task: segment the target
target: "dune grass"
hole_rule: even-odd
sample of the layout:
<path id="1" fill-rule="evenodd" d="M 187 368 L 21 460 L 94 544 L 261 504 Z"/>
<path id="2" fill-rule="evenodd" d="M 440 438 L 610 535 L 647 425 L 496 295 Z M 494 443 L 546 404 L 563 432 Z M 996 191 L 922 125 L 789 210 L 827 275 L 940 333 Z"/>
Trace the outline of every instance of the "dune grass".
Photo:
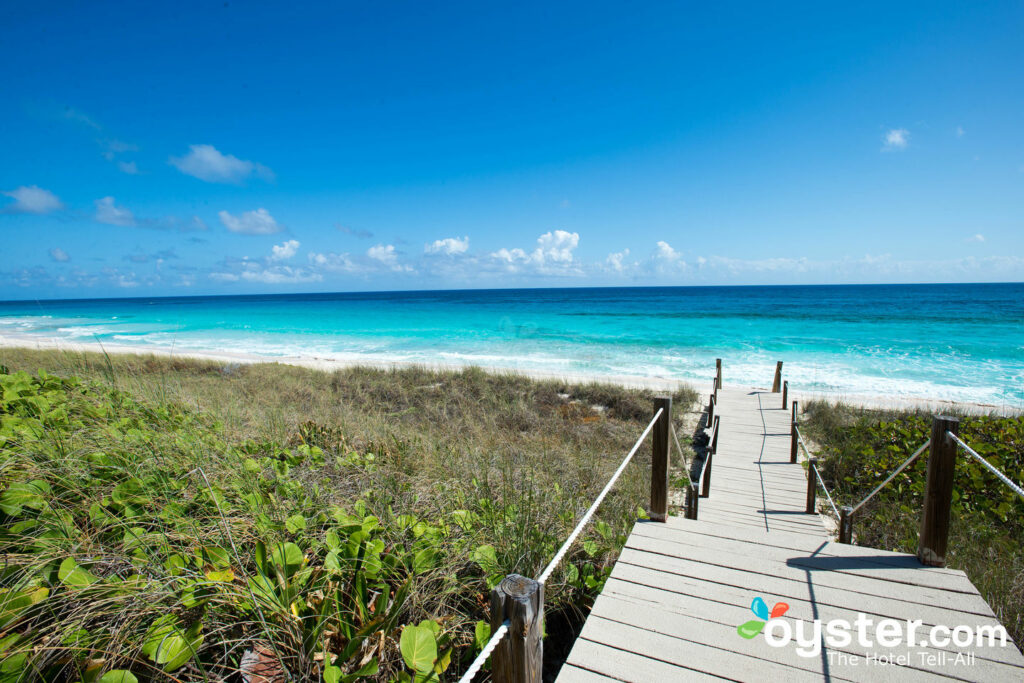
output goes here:
<path id="1" fill-rule="evenodd" d="M 957 460 L 947 566 L 965 571 L 1019 647 L 1024 647 L 1024 501 L 969 456 L 960 453 Z M 865 409 L 814 401 L 805 407 L 806 432 L 820 447 L 820 470 L 838 505 L 855 505 L 930 437 L 932 414 L 923 412 Z M 911 465 L 859 511 L 853 522 L 856 544 L 916 554 L 927 467 L 926 453 Z M 960 414 L 960 437 L 1013 480 L 1024 481 L 1024 417 L 973 416 Z"/>
<path id="2" fill-rule="evenodd" d="M 298 681 L 454 680 L 486 639 L 488 589 L 507 573 L 538 574 L 650 419 L 652 393 L 603 385 L 568 385 L 470 369 L 458 372 L 353 368 L 332 373 L 272 364 L 238 365 L 167 358 L 0 349 L 0 543 L 6 560 L 0 578 L 0 680 L 134 681 L 163 680 L 239 681 L 241 672 Z M 554 672 L 649 494 L 649 457 L 638 457 L 606 501 L 594 522 L 546 587 L 548 673 Z M 674 396 L 680 413 L 697 399 L 689 390 Z"/>

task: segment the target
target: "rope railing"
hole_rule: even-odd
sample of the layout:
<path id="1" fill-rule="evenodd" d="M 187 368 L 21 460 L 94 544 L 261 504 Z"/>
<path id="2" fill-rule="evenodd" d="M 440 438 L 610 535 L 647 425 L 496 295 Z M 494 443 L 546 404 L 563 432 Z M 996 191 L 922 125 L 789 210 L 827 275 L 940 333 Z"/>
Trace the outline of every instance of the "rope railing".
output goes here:
<path id="1" fill-rule="evenodd" d="M 470 683 L 486 662 L 496 647 L 509 631 L 510 621 L 506 619 L 499 628 L 491 637 L 467 670 L 459 680 L 459 683 Z"/>
<path id="2" fill-rule="evenodd" d="M 607 483 L 554 556 L 535 581 L 534 589 L 543 595 L 543 586 L 564 558 L 570 548 L 589 522 L 600 505 L 664 413 L 665 408 L 658 408 L 650 422 L 641 434 Z M 492 635 L 483 649 L 460 679 L 458 683 L 470 683 L 504 637 L 508 635 L 512 626 L 511 621 L 506 619 Z M 517 631 L 523 624 L 516 626 Z M 494 604 L 492 595 L 492 610 Z"/>
<path id="3" fill-rule="evenodd" d="M 862 500 L 856 505 L 852 507 L 851 514 L 856 512 L 889 483 L 902 471 L 919 457 L 930 444 L 930 439 L 929 439 L 888 476 L 885 480 L 874 489 Z"/>
<path id="4" fill-rule="evenodd" d="M 945 433 L 954 440 L 960 447 L 983 465 L 1019 496 L 1024 500 L 1024 490 L 1018 485 L 1011 480 L 1003 473 L 991 464 L 950 430 Z"/>
<path id="5" fill-rule="evenodd" d="M 810 468 L 813 472 L 837 518 L 841 517 L 840 513 L 833 500 L 828 489 L 823 480 L 816 466 L 815 458 L 811 458 L 809 461 Z"/>
<path id="6" fill-rule="evenodd" d="M 677 451 L 682 462 L 687 476 L 687 480 L 692 484 L 692 479 L 690 476 L 690 468 L 693 463 L 687 463 L 686 460 L 685 454 L 680 444 L 676 431 L 675 426 L 670 423 L 670 432 L 673 438 Z"/>
<path id="7" fill-rule="evenodd" d="M 573 531 L 541 574 L 537 580 L 542 586 L 561 561 L 573 543 L 585 527 L 599 506 L 649 434 L 663 412 L 663 409 L 659 409 L 609 481 L 590 507 L 583 516 Z"/>

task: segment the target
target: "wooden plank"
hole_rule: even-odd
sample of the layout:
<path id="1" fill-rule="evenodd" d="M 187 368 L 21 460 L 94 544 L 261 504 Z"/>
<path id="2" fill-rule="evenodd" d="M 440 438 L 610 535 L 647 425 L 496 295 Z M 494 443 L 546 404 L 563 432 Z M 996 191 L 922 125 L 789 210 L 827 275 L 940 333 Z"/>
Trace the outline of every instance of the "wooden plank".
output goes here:
<path id="1" fill-rule="evenodd" d="M 668 663 L 589 640 L 581 635 L 576 641 L 567 661 L 568 664 L 623 681 L 662 681 L 669 682 L 693 680 L 704 680 L 708 681 L 721 680 L 716 677 L 698 672 L 681 668 Z"/>
<path id="2" fill-rule="evenodd" d="M 560 683 L 606 683 L 617 680 L 613 678 L 591 671 L 568 664 L 563 664 L 557 675 L 557 681 Z"/>
<path id="3" fill-rule="evenodd" d="M 735 642 L 741 640 L 735 632 L 735 625 L 745 622 L 752 616 L 749 609 L 732 604 L 724 604 L 698 596 L 677 595 L 657 588 L 611 579 L 599 602 L 606 599 L 614 601 L 633 602 L 649 615 L 648 628 L 655 628 L 655 619 L 660 624 L 670 623 L 673 615 L 682 620 L 697 622 L 699 628 L 712 629 L 723 634 L 730 633 L 735 640 L 729 643 L 728 647 L 743 647 Z M 1022 680 L 1022 660 L 1014 648 L 1008 648 L 1001 653 L 1009 656 L 1002 659 L 981 656 L 983 650 L 977 650 L 979 655 L 974 665 L 970 667 L 974 674 L 967 680 Z M 948 660 L 959 650 L 954 646 L 947 649 L 924 647 L 914 649 L 941 657 L 944 652 Z M 852 640 L 850 644 L 840 647 L 822 649 L 861 655 L 865 654 L 865 649 Z M 927 671 L 935 670 L 917 658 L 910 662 L 910 667 Z M 809 633 L 810 620 L 794 618 L 788 611 L 786 617 L 794 622 L 803 622 L 804 633 Z M 962 666 L 958 674 L 956 666 L 952 668 L 958 677 L 963 677 Z M 619 607 L 619 603 L 613 603 L 611 607 L 601 610 Z M 876 672 L 877 668 L 873 667 L 867 671 Z"/>
<path id="4" fill-rule="evenodd" d="M 764 659 L 740 655 L 698 642 L 685 640 L 592 614 L 587 621 L 587 639 L 620 648 L 627 651 L 665 661 L 683 668 L 719 677 L 745 681 L 760 680 L 808 681 L 820 682 L 821 672 L 814 672 Z M 735 640 L 743 640 L 734 632 Z"/>
<path id="5" fill-rule="evenodd" d="M 822 574 L 830 573 L 881 579 L 889 582 L 913 586 L 920 586 L 970 594 L 977 594 L 976 589 L 965 576 L 932 573 L 923 571 L 924 567 L 915 568 L 883 565 L 864 561 L 862 557 L 833 555 L 828 557 L 821 557 L 798 553 L 792 553 L 778 562 L 806 571 Z M 659 534 L 659 530 L 645 528 L 642 535 L 665 543 L 663 552 L 674 554 L 687 555 L 700 551 L 691 544 L 684 543 L 677 545 L 668 534 Z M 713 543 L 708 539 L 706 547 L 724 551 L 721 544 Z M 750 552 L 736 555 L 750 555 Z"/>
<path id="6" fill-rule="evenodd" d="M 795 599 L 805 599 L 886 616 L 902 614 L 904 619 L 924 618 L 923 613 L 933 614 L 934 620 L 945 614 L 953 615 L 995 617 L 989 606 L 979 596 L 918 588 L 894 593 L 891 583 L 857 577 L 833 576 L 828 572 L 811 576 L 799 571 L 787 571 L 774 564 L 766 564 L 764 572 L 756 572 L 740 566 L 735 568 L 691 560 L 680 559 L 627 547 L 622 551 L 618 562 L 665 573 L 695 578 L 732 587 L 744 587 Z M 770 570 L 774 567 L 779 569 L 773 574 Z M 937 610 L 933 605 L 941 605 Z"/>

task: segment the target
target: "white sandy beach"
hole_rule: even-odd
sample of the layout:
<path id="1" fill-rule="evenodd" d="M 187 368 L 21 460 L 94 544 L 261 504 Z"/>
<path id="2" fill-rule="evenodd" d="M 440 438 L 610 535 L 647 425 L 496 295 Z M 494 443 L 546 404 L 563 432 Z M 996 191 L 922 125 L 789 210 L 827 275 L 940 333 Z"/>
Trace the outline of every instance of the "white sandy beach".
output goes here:
<path id="1" fill-rule="evenodd" d="M 143 356 L 155 355 L 242 364 L 279 363 L 311 368 L 327 372 L 357 366 L 385 369 L 420 367 L 441 371 L 460 370 L 471 366 L 457 363 L 383 362 L 372 360 L 340 360 L 313 356 L 267 356 L 222 350 L 180 350 L 152 346 L 142 347 L 126 344 L 103 344 L 93 341 L 70 341 L 38 336 L 6 333 L 0 336 L 0 348 L 23 348 L 41 350 L 58 350 L 72 353 L 97 352 Z M 1021 415 L 1024 411 L 1015 406 L 951 401 L 928 396 L 891 396 L 857 393 L 805 391 L 790 386 L 789 397 L 801 403 L 816 400 L 885 409 L 917 409 L 936 412 L 953 409 L 974 414 Z M 673 391 L 683 386 L 689 386 L 703 395 L 710 390 L 714 368 L 708 368 L 708 381 L 700 385 L 687 381 L 665 377 L 614 375 L 575 373 L 556 373 L 508 367 L 480 366 L 486 372 L 518 374 L 537 379 L 556 380 L 576 384 L 596 382 L 657 391 Z M 771 377 L 766 385 L 738 387 L 752 391 L 769 391 Z M 728 357 L 723 362 L 723 382 L 730 387 L 728 379 Z"/>

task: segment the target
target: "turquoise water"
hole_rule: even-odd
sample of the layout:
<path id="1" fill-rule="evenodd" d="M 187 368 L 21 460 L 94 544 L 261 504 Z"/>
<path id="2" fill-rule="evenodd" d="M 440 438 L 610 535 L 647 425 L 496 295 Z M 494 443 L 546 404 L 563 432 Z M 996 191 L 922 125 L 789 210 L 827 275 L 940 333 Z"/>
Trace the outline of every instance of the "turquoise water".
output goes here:
<path id="1" fill-rule="evenodd" d="M 791 387 L 840 395 L 877 395 L 968 401 L 1020 408 L 1024 400 L 1024 284 L 957 285 L 626 288 L 512 290 L 113 299 L 0 303 L 0 335 L 125 345 L 179 351 L 224 351 L 268 357 L 302 356 L 347 361 L 452 363 L 544 372 L 681 379 L 705 385 L 710 379 L 716 356 L 724 359 L 727 382 L 758 387 L 770 382 L 776 360 L 783 360 Z"/>

